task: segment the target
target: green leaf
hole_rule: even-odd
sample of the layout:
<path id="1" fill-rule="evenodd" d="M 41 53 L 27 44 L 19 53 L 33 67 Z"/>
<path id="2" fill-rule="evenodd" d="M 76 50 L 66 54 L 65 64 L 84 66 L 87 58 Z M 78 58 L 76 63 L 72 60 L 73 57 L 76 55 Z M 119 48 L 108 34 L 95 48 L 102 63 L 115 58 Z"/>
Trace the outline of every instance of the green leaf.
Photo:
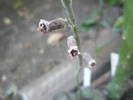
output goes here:
<path id="1" fill-rule="evenodd" d="M 124 17 L 123 16 L 119 16 L 113 26 L 113 30 L 117 32 L 118 32 L 122 31 L 124 23 Z"/>
<path id="2" fill-rule="evenodd" d="M 90 24 L 84 24 L 80 25 L 80 29 L 83 30 L 88 30 L 93 27 L 97 25 L 97 23 L 92 23 Z"/>
<path id="3" fill-rule="evenodd" d="M 107 3 L 109 5 L 113 5 L 121 3 L 120 0 L 108 0 Z"/>
<path id="4" fill-rule="evenodd" d="M 94 11 L 88 16 L 84 19 L 82 24 L 80 26 L 81 30 L 87 30 L 93 27 L 98 25 L 99 24 L 98 21 L 100 17 L 100 11 L 97 9 Z"/>
<path id="5" fill-rule="evenodd" d="M 100 25 L 107 28 L 111 27 L 110 23 L 108 21 L 104 20 L 102 20 L 101 22 L 100 20 Z"/>
<path id="6" fill-rule="evenodd" d="M 124 22 L 124 17 L 123 16 L 119 16 L 116 21 L 114 25 L 112 26 L 116 27 L 120 27 L 123 26 Z"/>

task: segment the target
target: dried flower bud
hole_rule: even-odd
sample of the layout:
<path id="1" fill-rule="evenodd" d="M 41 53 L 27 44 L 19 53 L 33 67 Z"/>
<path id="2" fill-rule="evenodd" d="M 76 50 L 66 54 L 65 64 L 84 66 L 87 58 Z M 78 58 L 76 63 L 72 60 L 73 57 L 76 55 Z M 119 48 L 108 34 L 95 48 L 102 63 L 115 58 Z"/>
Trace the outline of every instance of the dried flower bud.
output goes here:
<path id="1" fill-rule="evenodd" d="M 64 28 L 65 25 L 67 21 L 65 20 L 67 19 L 57 18 L 59 19 L 55 19 L 51 21 L 48 21 L 41 19 L 38 25 L 38 30 L 42 32 L 43 33 L 45 33 L 56 30 L 63 28 Z"/>
<path id="2" fill-rule="evenodd" d="M 69 36 L 67 39 L 68 51 L 68 52 L 71 57 L 75 57 L 79 55 L 80 53 L 78 48 L 76 42 L 75 38 L 73 36 Z"/>
<path id="3" fill-rule="evenodd" d="M 92 69 L 93 68 L 96 66 L 96 62 L 95 59 L 92 58 L 89 54 L 85 53 L 83 54 L 83 58 L 88 65 L 88 67 Z"/>

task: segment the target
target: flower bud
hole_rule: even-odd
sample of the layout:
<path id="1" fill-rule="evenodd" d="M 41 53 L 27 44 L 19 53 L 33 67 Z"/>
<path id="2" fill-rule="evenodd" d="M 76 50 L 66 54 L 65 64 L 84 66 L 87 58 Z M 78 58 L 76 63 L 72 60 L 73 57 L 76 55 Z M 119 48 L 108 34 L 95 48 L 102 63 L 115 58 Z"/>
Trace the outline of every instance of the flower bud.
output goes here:
<path id="1" fill-rule="evenodd" d="M 57 19 L 55 19 L 51 21 L 47 21 L 42 19 L 40 19 L 40 21 L 38 25 L 38 30 L 43 33 L 46 33 L 56 30 L 63 28 L 64 28 L 67 21 L 65 19 L 59 18 Z"/>
<path id="2" fill-rule="evenodd" d="M 75 38 L 73 36 L 69 36 L 67 39 L 68 51 L 68 52 L 70 56 L 71 57 L 75 57 L 79 55 L 80 53 L 77 45 L 76 42 Z"/>
<path id="3" fill-rule="evenodd" d="M 88 67 L 92 69 L 93 68 L 95 68 L 96 64 L 95 58 L 94 60 L 89 54 L 85 53 L 84 52 L 83 57 L 84 61 L 87 63 Z"/>

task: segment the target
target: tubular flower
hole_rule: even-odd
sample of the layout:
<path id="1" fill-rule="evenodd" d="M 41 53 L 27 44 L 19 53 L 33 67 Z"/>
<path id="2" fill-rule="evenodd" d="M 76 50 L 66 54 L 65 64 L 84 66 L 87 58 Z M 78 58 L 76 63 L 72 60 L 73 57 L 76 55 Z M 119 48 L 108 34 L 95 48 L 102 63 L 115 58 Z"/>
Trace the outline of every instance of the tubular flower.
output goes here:
<path id="1" fill-rule="evenodd" d="M 48 21 L 41 19 L 40 20 L 38 25 L 38 29 L 37 27 L 38 31 L 39 31 L 43 33 L 47 33 L 49 30 L 49 21 Z"/>
<path id="2" fill-rule="evenodd" d="M 78 56 L 80 53 L 77 45 L 76 42 L 75 38 L 73 36 L 69 36 L 67 39 L 68 51 L 68 52 L 71 58 L 72 56 L 72 58 Z"/>
<path id="3" fill-rule="evenodd" d="M 46 33 L 56 30 L 60 29 L 65 27 L 66 21 L 67 23 L 66 19 L 60 18 L 56 19 L 55 19 L 51 21 L 47 21 L 43 19 L 40 19 L 40 21 L 38 25 L 38 31 L 43 32 L 41 33 Z"/>
<path id="4" fill-rule="evenodd" d="M 83 58 L 87 64 L 90 69 L 91 67 L 91 69 L 96 67 L 96 63 L 95 59 L 92 58 L 89 54 L 85 53 L 83 54 Z"/>

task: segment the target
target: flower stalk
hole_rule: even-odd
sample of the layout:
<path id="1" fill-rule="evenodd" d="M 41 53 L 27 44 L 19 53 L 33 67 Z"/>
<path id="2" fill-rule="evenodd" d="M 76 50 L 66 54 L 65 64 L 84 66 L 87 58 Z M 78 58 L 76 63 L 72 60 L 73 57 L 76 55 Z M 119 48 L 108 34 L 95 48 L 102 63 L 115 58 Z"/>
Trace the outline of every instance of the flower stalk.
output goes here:
<path id="1" fill-rule="evenodd" d="M 78 49 L 80 53 L 80 44 L 79 31 L 78 26 L 76 22 L 73 10 L 72 5 L 72 0 L 60 0 L 62 1 L 62 5 L 63 5 L 67 14 L 68 19 L 68 23 L 70 24 L 72 32 L 73 32 L 73 35 L 76 41 L 77 49 L 77 51 Z M 79 97 L 81 100 L 81 95 L 80 82 L 79 77 L 81 73 L 83 67 L 81 66 L 83 66 L 82 55 L 80 54 L 78 55 L 79 61 L 79 65 L 80 65 L 78 70 L 77 77 L 77 87 L 79 91 Z"/>
<path id="2" fill-rule="evenodd" d="M 80 42 L 79 33 L 78 26 L 77 26 L 74 14 L 72 6 L 72 0 L 61 0 L 62 2 L 63 7 L 64 7 L 68 17 L 68 22 L 70 23 L 72 31 L 73 31 L 73 34 L 75 38 L 77 46 L 78 46 L 78 50 L 80 51 Z M 79 60 L 80 68 L 82 65 L 82 57 L 83 56 L 79 55 Z"/>

